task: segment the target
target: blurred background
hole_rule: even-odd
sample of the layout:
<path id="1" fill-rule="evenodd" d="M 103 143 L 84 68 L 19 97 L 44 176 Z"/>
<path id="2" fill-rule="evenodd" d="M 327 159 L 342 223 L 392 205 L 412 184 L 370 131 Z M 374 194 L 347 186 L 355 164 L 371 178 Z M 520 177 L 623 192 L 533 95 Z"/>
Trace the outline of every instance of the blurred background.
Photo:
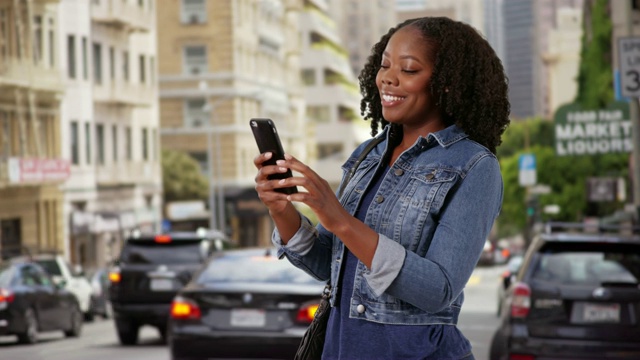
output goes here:
<path id="1" fill-rule="evenodd" d="M 5 259 L 23 253 L 54 252 L 91 274 L 113 262 L 131 232 L 193 231 L 199 228 L 220 229 L 236 247 L 268 246 L 273 226 L 267 211 L 255 194 L 253 158 L 258 152 L 248 124 L 250 118 L 271 118 L 277 125 L 285 150 L 313 167 L 336 189 L 341 177 L 341 165 L 357 144 L 370 137 L 369 123 L 361 120 L 358 76 L 374 43 L 400 20 L 421 16 L 446 16 L 470 24 L 486 37 L 502 61 L 508 77 L 512 121 L 498 150 L 505 187 L 503 208 L 487 242 L 481 263 L 504 264 L 512 254 L 521 254 L 546 221 L 576 222 L 589 225 L 638 225 L 640 214 L 640 130 L 637 98 L 640 94 L 640 3 L 632 0 L 125 0 L 0 0 L 0 252 Z"/>

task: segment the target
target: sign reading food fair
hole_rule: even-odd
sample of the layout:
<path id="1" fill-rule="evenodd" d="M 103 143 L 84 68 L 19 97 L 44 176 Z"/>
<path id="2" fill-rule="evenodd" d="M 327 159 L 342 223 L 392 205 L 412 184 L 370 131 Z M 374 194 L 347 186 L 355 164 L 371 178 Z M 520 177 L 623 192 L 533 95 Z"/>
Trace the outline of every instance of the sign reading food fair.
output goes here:
<path id="1" fill-rule="evenodd" d="M 611 153 L 632 152 L 632 123 L 630 117 L 629 106 L 627 102 L 619 101 L 610 103 L 606 108 L 596 109 L 583 109 L 579 104 L 573 103 L 561 106 L 556 112 L 554 120 L 555 124 L 556 152 L 558 156 L 606 154 Z"/>

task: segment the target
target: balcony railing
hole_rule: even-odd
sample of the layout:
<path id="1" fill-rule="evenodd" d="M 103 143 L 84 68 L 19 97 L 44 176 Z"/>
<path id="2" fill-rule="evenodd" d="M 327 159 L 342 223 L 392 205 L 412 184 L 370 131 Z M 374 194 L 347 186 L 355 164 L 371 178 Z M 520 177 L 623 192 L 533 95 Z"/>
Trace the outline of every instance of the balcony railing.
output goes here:
<path id="1" fill-rule="evenodd" d="M 155 98 L 154 88 L 144 84 L 136 84 L 117 82 L 115 83 L 111 83 L 93 86 L 93 93 L 94 101 L 98 102 L 140 106 L 150 106 Z"/>
<path id="2" fill-rule="evenodd" d="M 91 5 L 91 16 L 94 21 L 108 25 L 126 29 L 130 31 L 137 31 L 146 32 L 150 31 L 153 25 L 153 17 L 154 13 L 147 8 L 139 6 L 137 2 L 124 1 L 120 0 L 104 0 L 98 2 L 94 1 Z"/>
<path id="3" fill-rule="evenodd" d="M 49 68 L 42 65 L 35 65 L 29 60 L 25 60 L 9 59 L 7 62 L 0 64 L 0 86 L 11 86 L 22 87 L 45 91 L 59 92 L 63 91 L 63 87 L 60 72 L 55 68 Z"/>
<path id="4" fill-rule="evenodd" d="M 146 183 L 156 183 L 161 175 L 160 170 L 160 166 L 158 162 L 130 161 L 118 161 L 120 162 L 103 165 L 98 165 L 96 168 L 96 180 L 99 185 L 135 184 Z"/>

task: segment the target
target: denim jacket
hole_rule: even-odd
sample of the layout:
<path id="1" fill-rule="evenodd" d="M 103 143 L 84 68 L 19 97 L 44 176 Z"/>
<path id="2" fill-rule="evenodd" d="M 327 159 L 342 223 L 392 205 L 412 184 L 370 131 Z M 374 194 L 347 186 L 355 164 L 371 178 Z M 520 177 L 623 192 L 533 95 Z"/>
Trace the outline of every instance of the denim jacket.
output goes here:
<path id="1" fill-rule="evenodd" d="M 350 305 L 350 317 L 388 324 L 424 325 L 431 324 L 456 324 L 464 298 L 463 290 L 475 267 L 487 237 L 502 205 L 503 185 L 498 160 L 488 149 L 473 141 L 455 124 L 445 129 L 418 139 L 415 144 L 400 155 L 386 174 L 366 214 L 365 223 L 379 234 L 378 243 L 370 270 L 362 262 L 358 263 Z M 319 280 L 331 280 L 334 289 L 340 288 L 339 276 L 346 249 L 341 240 L 320 225 L 314 228 L 309 220 L 302 215 L 301 227 L 285 246 L 276 228 L 272 238 L 280 258 L 286 257 L 295 265 Z M 341 201 L 346 210 L 353 215 L 360 203 L 364 192 L 369 184 L 387 149 L 389 132 L 388 125 L 380 135 L 387 138 L 374 148 L 359 165 L 354 175 L 345 188 Z M 343 166 L 344 175 L 348 172 L 368 141 L 357 147 Z M 334 290 L 330 300 L 333 307 L 337 296 Z"/>

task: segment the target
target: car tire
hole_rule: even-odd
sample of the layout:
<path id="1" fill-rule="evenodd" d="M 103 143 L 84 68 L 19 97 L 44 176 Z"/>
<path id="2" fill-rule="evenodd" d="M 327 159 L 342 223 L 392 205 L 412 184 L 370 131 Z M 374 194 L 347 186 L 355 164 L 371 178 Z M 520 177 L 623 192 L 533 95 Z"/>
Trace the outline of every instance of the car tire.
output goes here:
<path id="1" fill-rule="evenodd" d="M 93 322 L 95 318 L 95 314 L 91 311 L 84 313 L 84 320 L 88 322 Z"/>
<path id="2" fill-rule="evenodd" d="M 123 319 L 117 319 L 115 322 L 118 336 L 119 340 L 122 345 L 135 345 L 138 340 L 139 329 L 139 325 L 129 320 Z"/>
<path id="3" fill-rule="evenodd" d="M 35 344 L 38 340 L 38 320 L 35 311 L 30 308 L 25 311 L 25 315 L 24 315 L 26 327 L 24 332 L 17 334 L 18 342 L 22 344 Z"/>
<path id="4" fill-rule="evenodd" d="M 64 335 L 67 337 L 79 337 L 82 331 L 83 321 L 83 315 L 80 310 L 79 306 L 75 306 L 70 315 L 70 328 L 64 331 Z"/>

